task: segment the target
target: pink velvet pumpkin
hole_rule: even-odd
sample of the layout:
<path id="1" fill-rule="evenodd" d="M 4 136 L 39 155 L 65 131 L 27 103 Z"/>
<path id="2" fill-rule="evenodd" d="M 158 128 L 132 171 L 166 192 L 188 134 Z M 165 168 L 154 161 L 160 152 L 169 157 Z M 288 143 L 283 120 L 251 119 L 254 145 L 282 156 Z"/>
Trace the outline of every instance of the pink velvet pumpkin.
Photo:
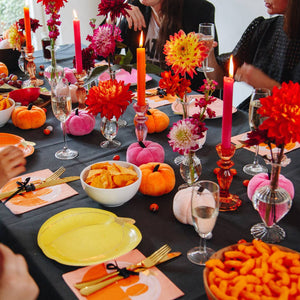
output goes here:
<path id="1" fill-rule="evenodd" d="M 256 190 L 257 189 L 263 186 L 269 185 L 270 183 L 269 177 L 267 173 L 261 173 L 252 177 L 252 178 L 249 182 L 247 189 L 247 194 L 250 200 L 252 200 L 252 198 Z M 279 177 L 279 181 L 278 183 L 279 187 L 283 188 L 284 189 L 290 194 L 292 200 L 294 197 L 294 187 L 292 182 L 284 176 L 280 174 Z"/>
<path id="2" fill-rule="evenodd" d="M 160 144 L 150 141 L 144 140 L 146 141 L 141 142 L 137 142 L 130 145 L 127 150 L 126 157 L 127 162 L 133 163 L 134 164 L 138 166 L 151 162 L 158 162 L 163 163 L 164 161 L 165 153 L 163 148 Z"/>
<path id="3" fill-rule="evenodd" d="M 187 187 L 189 188 L 182 189 L 177 192 L 174 197 L 173 202 L 173 211 L 174 215 L 178 221 L 184 224 L 188 224 L 193 225 L 193 223 L 191 211 L 191 203 L 192 187 Z"/>
<path id="4" fill-rule="evenodd" d="M 89 134 L 94 128 L 95 124 L 95 117 L 91 114 L 85 110 L 80 110 L 76 109 L 74 112 L 73 110 L 65 123 L 66 127 L 66 133 L 76 136 L 80 136 Z"/>

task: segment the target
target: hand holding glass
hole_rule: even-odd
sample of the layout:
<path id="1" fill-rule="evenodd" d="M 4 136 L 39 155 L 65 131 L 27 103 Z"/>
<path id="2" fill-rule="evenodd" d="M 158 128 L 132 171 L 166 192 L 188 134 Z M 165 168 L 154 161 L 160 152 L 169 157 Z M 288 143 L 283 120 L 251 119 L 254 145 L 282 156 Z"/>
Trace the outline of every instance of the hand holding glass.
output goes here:
<path id="1" fill-rule="evenodd" d="M 215 36 L 215 31 L 214 24 L 212 23 L 200 23 L 199 26 L 199 31 L 198 31 L 200 35 L 200 40 L 205 43 L 205 46 L 209 48 L 208 56 L 210 53 L 213 48 L 213 44 Z M 202 63 L 202 67 L 198 69 L 199 71 L 206 72 L 213 72 L 214 70 L 214 68 L 210 67 L 208 67 L 208 58 L 206 58 Z"/>
<path id="2" fill-rule="evenodd" d="M 249 124 L 250 128 L 252 131 L 258 128 L 264 120 L 257 112 L 257 111 L 261 105 L 260 100 L 261 98 L 265 98 L 271 94 L 270 90 L 265 88 L 256 88 L 252 93 L 249 105 Z M 259 146 L 260 145 L 257 145 L 253 163 L 252 164 L 248 164 L 243 167 L 243 171 L 247 174 L 251 175 L 255 175 L 261 173 L 267 173 L 268 171 L 266 167 L 259 164 L 258 160 Z"/>
<path id="3" fill-rule="evenodd" d="M 195 264 L 201 265 L 205 265 L 205 263 L 215 251 L 212 249 L 206 247 L 206 237 L 209 236 L 215 225 L 216 221 L 219 211 L 219 201 L 220 193 L 218 184 L 211 181 L 202 180 L 204 181 L 199 181 L 198 186 L 194 186 L 192 192 L 191 205 L 192 215 L 194 227 L 200 237 L 200 243 L 199 247 L 194 247 L 188 251 L 187 256 L 190 261 Z"/>

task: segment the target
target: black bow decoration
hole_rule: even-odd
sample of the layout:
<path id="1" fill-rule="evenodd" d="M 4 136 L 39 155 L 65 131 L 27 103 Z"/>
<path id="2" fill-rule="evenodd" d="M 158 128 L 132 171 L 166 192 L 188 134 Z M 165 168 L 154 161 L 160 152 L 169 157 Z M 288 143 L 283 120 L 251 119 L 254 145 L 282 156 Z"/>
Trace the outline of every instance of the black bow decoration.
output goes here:
<path id="1" fill-rule="evenodd" d="M 119 276 L 120 274 L 123 278 L 127 278 L 131 275 L 139 275 L 139 273 L 129 270 L 128 270 L 125 268 L 119 268 L 116 262 L 114 263 L 116 264 L 110 263 L 109 262 L 106 266 L 107 269 L 110 270 L 115 270 L 119 272 Z"/>

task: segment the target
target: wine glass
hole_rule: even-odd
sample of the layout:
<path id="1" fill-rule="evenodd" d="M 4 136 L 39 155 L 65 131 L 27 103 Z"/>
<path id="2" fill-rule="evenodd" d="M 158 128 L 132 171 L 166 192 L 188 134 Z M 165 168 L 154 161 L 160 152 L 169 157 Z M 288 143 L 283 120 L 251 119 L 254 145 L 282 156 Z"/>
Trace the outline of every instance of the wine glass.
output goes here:
<path id="1" fill-rule="evenodd" d="M 63 77 L 58 83 L 52 85 L 51 94 L 52 92 L 51 99 L 51 103 L 54 116 L 60 121 L 63 129 L 64 145 L 63 149 L 59 150 L 55 153 L 55 158 L 63 160 L 69 160 L 74 158 L 78 156 L 78 151 L 69 149 L 67 145 L 66 134 L 65 122 L 70 114 L 72 109 L 72 104 L 68 84 Z"/>
<path id="2" fill-rule="evenodd" d="M 219 212 L 219 208 L 220 192 L 219 185 L 211 181 L 204 180 L 199 182 L 198 186 L 193 186 L 191 204 L 192 215 L 194 227 L 196 231 L 200 237 L 200 245 L 189 250 L 187 256 L 190 261 L 195 264 L 201 265 L 205 265 L 205 263 L 211 256 L 215 251 L 212 249 L 206 247 L 206 237 L 210 234 L 213 229 Z"/>
<path id="3" fill-rule="evenodd" d="M 21 52 L 20 56 L 18 60 L 18 65 L 20 70 L 25 74 L 24 79 L 28 77 L 27 65 L 26 54 L 24 47 L 22 47 L 20 52 Z"/>
<path id="4" fill-rule="evenodd" d="M 213 48 L 212 46 L 214 41 L 215 35 L 215 31 L 214 24 L 212 23 L 200 23 L 199 26 L 199 31 L 198 31 L 200 35 L 200 40 L 204 42 L 205 46 L 209 48 L 209 49 L 208 56 Z M 200 71 L 205 72 L 213 72 L 214 70 L 214 68 L 210 67 L 208 67 L 208 57 L 204 59 L 204 60 L 202 63 L 202 67 L 197 69 Z"/>
<path id="5" fill-rule="evenodd" d="M 261 105 L 260 100 L 261 98 L 265 98 L 271 94 L 270 90 L 265 88 L 257 88 L 252 92 L 249 107 L 249 124 L 250 128 L 252 131 L 258 128 L 264 120 L 257 112 L 257 111 Z M 254 159 L 252 164 L 248 164 L 243 167 L 243 171 L 247 174 L 251 175 L 255 175 L 261 173 L 265 173 L 268 171 L 266 167 L 261 165 L 258 161 L 259 145 L 256 145 L 256 149 Z"/>
<path id="6" fill-rule="evenodd" d="M 113 139 L 116 137 L 118 130 L 118 122 L 116 118 L 114 117 L 111 119 L 109 119 L 105 117 L 104 116 L 101 120 L 101 132 L 102 134 L 107 140 L 100 143 L 100 146 L 103 148 L 116 148 L 120 146 L 121 144 L 121 142 Z"/>

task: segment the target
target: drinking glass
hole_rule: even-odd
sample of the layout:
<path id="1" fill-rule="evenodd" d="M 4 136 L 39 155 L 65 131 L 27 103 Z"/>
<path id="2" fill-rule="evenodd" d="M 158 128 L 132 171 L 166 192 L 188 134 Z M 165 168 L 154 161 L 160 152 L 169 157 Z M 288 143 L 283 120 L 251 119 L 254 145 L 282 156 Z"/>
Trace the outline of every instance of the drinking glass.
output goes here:
<path id="1" fill-rule="evenodd" d="M 72 104 L 68 85 L 64 78 L 60 80 L 55 85 L 54 83 L 51 89 L 51 103 L 54 116 L 61 122 L 62 127 L 63 131 L 64 145 L 63 149 L 59 150 L 55 153 L 55 158 L 63 160 L 69 160 L 74 158 L 78 156 L 78 152 L 76 150 L 72 150 L 68 148 L 66 137 L 66 133 L 65 122 L 70 114 L 72 109 Z"/>
<path id="2" fill-rule="evenodd" d="M 117 140 L 114 140 L 118 132 L 118 122 L 116 118 L 114 117 L 111 119 L 109 119 L 105 117 L 104 116 L 101 120 L 100 128 L 102 134 L 107 140 L 100 143 L 100 146 L 103 148 L 116 148 L 120 146 L 121 144 L 121 142 Z"/>
<path id="3" fill-rule="evenodd" d="M 249 124 L 251 131 L 258 129 L 259 125 L 265 120 L 257 113 L 257 111 L 261 105 L 260 100 L 261 98 L 265 98 L 271 94 L 270 90 L 265 88 L 257 88 L 252 92 L 249 107 Z M 261 165 L 258 161 L 259 145 L 256 145 L 256 149 L 254 159 L 252 164 L 248 164 L 243 167 L 243 171 L 247 174 L 251 175 L 255 175 L 260 173 L 264 173 L 268 172 L 267 168 L 266 167 Z"/>
<path id="4" fill-rule="evenodd" d="M 24 78 L 20 77 L 23 79 L 28 78 L 27 63 L 26 57 L 26 53 L 24 47 L 22 47 L 20 51 L 21 52 L 20 56 L 18 60 L 18 65 L 20 70 L 25 74 Z"/>
<path id="5" fill-rule="evenodd" d="M 190 261 L 195 264 L 201 265 L 205 265 L 205 263 L 211 256 L 215 251 L 212 249 L 206 247 L 206 240 L 207 236 L 209 236 L 213 229 L 219 212 L 219 208 L 220 192 L 219 185 L 212 181 L 202 180 L 204 181 L 199 181 L 198 186 L 193 186 L 191 204 L 192 215 L 194 227 L 196 231 L 200 237 L 200 245 L 189 250 L 187 256 Z"/>
<path id="6" fill-rule="evenodd" d="M 209 48 L 209 50 L 208 55 L 209 55 L 211 51 L 213 48 L 212 46 L 214 41 L 215 35 L 215 31 L 214 24 L 212 23 L 200 23 L 199 26 L 199 31 L 198 31 L 200 35 L 200 40 L 204 42 L 205 46 Z M 205 72 L 213 72 L 214 70 L 214 68 L 210 67 L 208 67 L 208 57 L 202 62 L 202 67 L 197 69 L 200 71 Z"/>

